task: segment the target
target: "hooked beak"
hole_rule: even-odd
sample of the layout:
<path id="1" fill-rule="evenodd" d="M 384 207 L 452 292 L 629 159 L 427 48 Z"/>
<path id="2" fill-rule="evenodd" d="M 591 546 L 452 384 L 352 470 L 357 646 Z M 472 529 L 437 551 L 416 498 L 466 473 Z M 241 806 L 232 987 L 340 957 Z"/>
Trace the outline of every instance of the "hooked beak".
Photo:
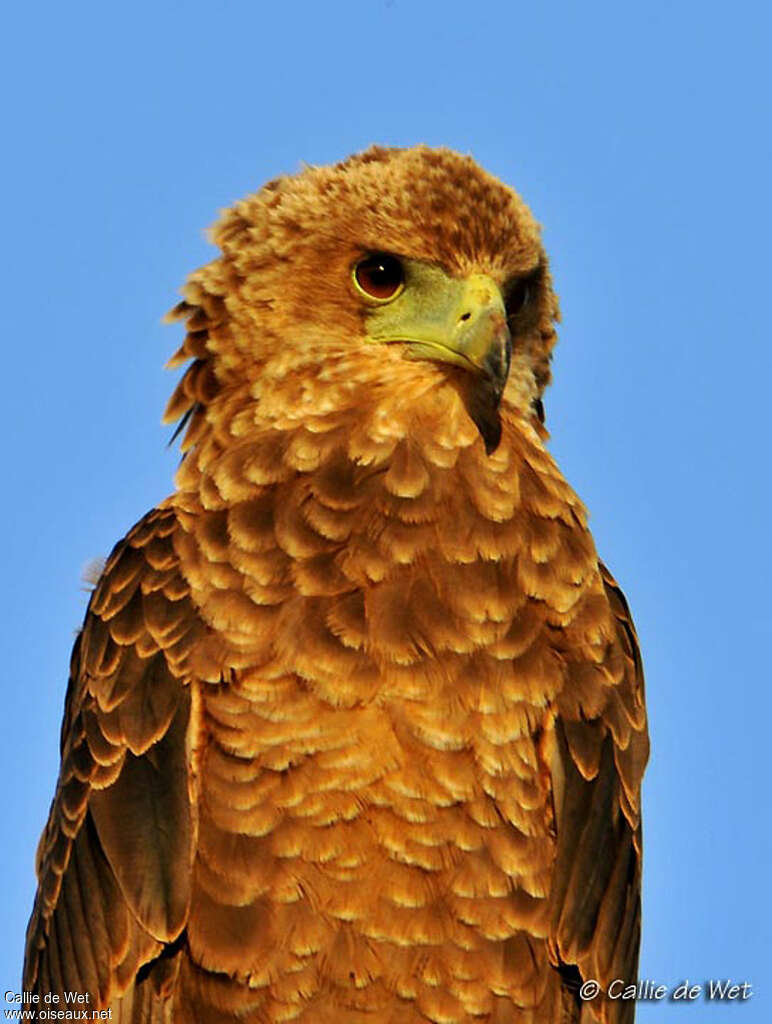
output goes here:
<path id="1" fill-rule="evenodd" d="M 440 332 L 431 328 L 420 332 L 421 336 L 404 340 L 409 358 L 422 358 L 459 365 L 474 372 L 484 378 L 496 403 L 500 401 L 509 373 L 511 357 L 511 336 L 508 328 L 505 307 L 499 288 L 493 280 L 483 274 L 475 274 L 459 283 L 459 288 Z"/>
<path id="2" fill-rule="evenodd" d="M 477 272 L 463 279 L 452 277 L 436 266 L 407 260 L 405 289 L 393 301 L 372 309 L 367 316 L 367 337 L 369 341 L 403 346 L 406 359 L 427 360 L 454 365 L 468 371 L 468 377 L 457 380 L 467 411 L 479 429 L 489 455 L 497 446 L 502 436 L 498 408 L 509 375 L 512 344 L 503 297 L 497 283 L 487 275 Z"/>

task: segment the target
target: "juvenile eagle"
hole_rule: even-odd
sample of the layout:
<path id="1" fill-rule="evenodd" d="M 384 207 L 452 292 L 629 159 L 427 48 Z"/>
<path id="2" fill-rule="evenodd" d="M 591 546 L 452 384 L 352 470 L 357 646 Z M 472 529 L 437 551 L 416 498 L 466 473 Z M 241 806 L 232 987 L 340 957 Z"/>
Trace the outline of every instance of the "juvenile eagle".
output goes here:
<path id="1" fill-rule="evenodd" d="M 640 931 L 640 785 L 648 750 L 641 661 L 624 596 L 596 553 L 584 508 L 548 454 L 542 418 L 558 309 L 537 225 L 517 195 L 470 160 L 448 150 L 375 148 L 338 164 L 275 180 L 225 214 L 213 232 L 221 255 L 191 276 L 172 318 L 185 321 L 187 334 L 171 365 L 190 362 L 167 408 L 167 419 L 187 427 L 175 492 L 143 518 L 110 554 L 74 648 L 62 732 L 60 777 L 37 859 L 39 887 L 27 937 L 24 987 L 39 994 L 79 992 L 121 1022 L 364 1024 L 630 1022 L 634 1004 L 604 997 L 581 1002 L 581 982 L 635 981 Z"/>

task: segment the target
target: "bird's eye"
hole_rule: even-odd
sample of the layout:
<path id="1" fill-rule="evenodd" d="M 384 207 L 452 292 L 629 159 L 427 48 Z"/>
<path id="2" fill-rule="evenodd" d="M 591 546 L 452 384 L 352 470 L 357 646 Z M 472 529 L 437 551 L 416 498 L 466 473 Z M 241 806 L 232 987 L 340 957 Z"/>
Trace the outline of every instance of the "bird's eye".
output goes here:
<path id="1" fill-rule="evenodd" d="M 386 301 L 395 297 L 402 289 L 404 285 L 404 270 L 400 261 L 394 256 L 384 253 L 375 253 L 365 258 L 355 265 L 353 275 L 356 286 L 368 298 L 380 301 Z"/>
<path id="2" fill-rule="evenodd" d="M 527 279 L 521 279 L 515 282 L 508 292 L 506 298 L 506 309 L 508 316 L 513 316 L 521 312 L 530 298 L 531 290 L 531 282 Z"/>

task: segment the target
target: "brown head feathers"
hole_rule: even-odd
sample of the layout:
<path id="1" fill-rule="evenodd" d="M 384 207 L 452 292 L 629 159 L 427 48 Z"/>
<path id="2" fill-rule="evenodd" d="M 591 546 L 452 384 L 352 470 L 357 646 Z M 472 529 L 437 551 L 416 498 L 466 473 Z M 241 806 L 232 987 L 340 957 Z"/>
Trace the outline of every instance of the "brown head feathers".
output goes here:
<path id="1" fill-rule="evenodd" d="M 556 338 L 554 326 L 558 309 L 537 224 L 518 194 L 478 166 L 473 159 L 447 149 L 422 146 L 406 149 L 375 147 L 332 166 L 307 168 L 298 175 L 278 177 L 225 212 L 210 234 L 222 255 L 191 275 L 183 290 L 185 298 L 169 316 L 186 321 L 188 334 L 169 366 L 193 360 L 166 408 L 165 420 L 190 422 L 185 449 L 201 435 L 203 411 L 220 390 L 300 369 L 306 362 L 315 373 L 321 358 L 329 368 L 335 361 L 359 360 L 359 376 L 381 375 L 383 359 L 364 344 L 361 310 L 348 289 L 351 264 L 367 251 L 380 250 L 438 265 L 456 277 L 480 270 L 502 285 L 530 274 L 533 293 L 529 315 L 519 322 L 514 341 L 512 400 L 536 403 L 550 379 L 549 360 Z"/>

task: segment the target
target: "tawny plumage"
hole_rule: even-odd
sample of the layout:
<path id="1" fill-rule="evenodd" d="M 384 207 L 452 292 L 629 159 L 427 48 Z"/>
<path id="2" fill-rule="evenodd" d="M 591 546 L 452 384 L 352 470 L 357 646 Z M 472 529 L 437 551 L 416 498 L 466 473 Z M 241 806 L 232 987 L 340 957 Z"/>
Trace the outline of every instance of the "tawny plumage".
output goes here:
<path id="1" fill-rule="evenodd" d="M 173 318 L 186 321 L 187 337 L 171 364 L 190 362 L 166 412 L 187 427 L 175 493 L 134 527 L 108 558 L 74 649 L 63 725 L 61 775 L 38 855 L 39 890 L 28 933 L 24 987 L 41 992 L 83 991 L 122 1022 L 393 1022 L 630 1022 L 634 1004 L 600 998 L 580 1004 L 580 980 L 636 979 L 640 924 L 640 783 L 648 751 L 641 665 L 635 633 L 622 593 L 596 554 L 583 507 L 548 454 L 541 420 L 557 307 L 537 226 L 519 197 L 464 156 L 425 148 L 371 150 L 344 163 L 273 181 L 225 214 L 213 233 L 222 255 L 190 277 Z"/>

